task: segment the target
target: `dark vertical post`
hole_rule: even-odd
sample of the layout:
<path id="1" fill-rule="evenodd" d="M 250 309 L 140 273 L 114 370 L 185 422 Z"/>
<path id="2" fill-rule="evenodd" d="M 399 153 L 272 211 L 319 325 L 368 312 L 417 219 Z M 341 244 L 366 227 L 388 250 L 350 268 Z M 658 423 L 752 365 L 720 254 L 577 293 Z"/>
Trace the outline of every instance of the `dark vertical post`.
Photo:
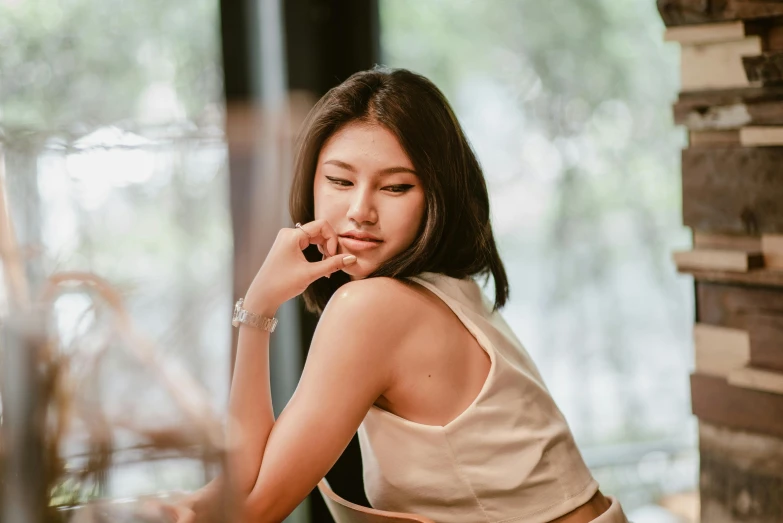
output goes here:
<path id="1" fill-rule="evenodd" d="M 227 108 L 227 135 L 230 131 L 233 104 L 245 102 L 251 98 L 249 51 L 246 44 L 248 19 L 244 2 L 228 1 L 221 1 L 221 38 L 224 76 L 224 90 Z M 232 221 L 234 252 L 234 297 L 242 292 L 238 285 L 237 264 L 240 257 L 239 247 L 246 238 L 242 225 L 248 213 L 249 202 L 244 197 L 248 192 L 244 186 L 248 185 L 251 160 L 250 150 L 231 143 L 229 134 L 229 202 Z M 237 332 L 232 330 L 232 347 L 236 346 Z M 235 353 L 232 349 L 231 368 L 232 375 Z"/>
<path id="2" fill-rule="evenodd" d="M 287 0 L 285 4 L 284 16 L 285 20 L 289 89 L 306 91 L 317 99 L 355 72 L 371 68 L 380 60 L 379 12 L 377 0 Z M 357 440 L 355 436 L 339 460 L 327 475 L 329 481 L 335 492 L 352 502 L 367 505 L 361 474 L 361 458 Z M 317 319 L 305 311 L 300 300 L 303 350 L 307 351 Z M 316 491 L 311 496 L 311 522 L 331 521 L 325 505 Z"/>
<path id="3" fill-rule="evenodd" d="M 272 245 L 280 228 L 288 226 L 287 197 L 290 180 L 290 153 L 287 90 L 281 0 L 248 0 L 244 2 L 221 1 L 221 21 L 226 101 L 226 131 L 229 155 L 229 181 L 234 253 L 233 274 L 233 299 L 244 296 Z M 275 413 L 279 414 L 293 393 L 302 369 L 301 340 L 299 334 L 299 313 L 295 299 L 280 306 L 277 315 L 279 323 L 270 343 L 271 392 Z M 286 520 L 290 523 L 302 523 L 309 520 L 307 500 Z M 237 330 L 232 335 L 232 372 L 236 354 Z"/>
<path id="4" fill-rule="evenodd" d="M 280 208 L 288 203 L 280 200 L 281 193 L 263 169 L 255 135 L 260 132 L 265 119 L 260 117 L 259 102 L 270 79 L 263 77 L 262 71 L 269 75 L 269 69 L 260 66 L 265 29 L 270 31 L 263 0 L 221 0 L 221 26 L 229 148 L 230 194 L 234 236 L 234 298 L 242 296 L 254 276 L 278 229 L 274 222 L 281 219 Z M 284 67 L 278 73 L 284 78 L 287 90 L 304 92 L 317 99 L 356 71 L 371 68 L 379 59 L 379 20 L 377 0 L 277 0 L 281 9 L 284 38 Z M 328 477 L 336 492 L 352 501 L 366 504 L 361 477 L 361 459 L 355 437 Z M 300 343 L 302 358 L 306 354 L 318 318 L 304 311 L 301 299 L 286 312 L 299 330 L 287 338 L 289 343 Z M 311 522 L 332 521 L 318 493 L 311 495 Z M 274 189 L 259 191 L 258 184 Z M 233 348 L 237 342 L 234 333 Z"/>

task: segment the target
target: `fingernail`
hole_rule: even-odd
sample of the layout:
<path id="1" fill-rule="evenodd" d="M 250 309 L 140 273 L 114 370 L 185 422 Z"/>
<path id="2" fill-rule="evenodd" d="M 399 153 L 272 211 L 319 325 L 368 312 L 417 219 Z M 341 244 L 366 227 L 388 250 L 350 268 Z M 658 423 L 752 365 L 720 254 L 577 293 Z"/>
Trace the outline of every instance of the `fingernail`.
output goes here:
<path id="1" fill-rule="evenodd" d="M 344 264 L 346 265 L 350 265 L 356 262 L 357 258 L 355 255 L 348 255 L 343 258 Z"/>

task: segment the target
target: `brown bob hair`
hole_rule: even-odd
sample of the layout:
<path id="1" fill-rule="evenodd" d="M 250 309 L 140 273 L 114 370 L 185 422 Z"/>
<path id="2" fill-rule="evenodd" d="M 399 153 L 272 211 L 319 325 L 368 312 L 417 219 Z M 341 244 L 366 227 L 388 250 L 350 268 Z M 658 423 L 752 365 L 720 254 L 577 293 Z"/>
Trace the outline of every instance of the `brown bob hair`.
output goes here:
<path id="1" fill-rule="evenodd" d="M 314 220 L 314 178 L 319 154 L 325 141 L 344 125 L 357 121 L 381 125 L 394 134 L 411 161 L 424 189 L 426 206 L 417 239 L 405 250 L 384 263 L 368 276 L 400 278 L 426 272 L 436 272 L 460 279 L 475 275 L 493 276 L 495 292 L 494 309 L 502 307 L 508 299 L 509 286 L 505 269 L 498 252 L 491 227 L 488 192 L 482 170 L 446 98 L 438 88 L 425 77 L 404 69 L 391 69 L 377 66 L 373 69 L 356 73 L 324 95 L 311 110 L 304 123 L 298 139 L 289 205 L 292 221 L 304 223 Z M 335 291 L 351 279 L 345 272 L 338 271 L 329 278 L 319 278 L 302 293 L 308 310 L 320 314 Z M 316 261 L 322 258 L 316 246 L 312 245 L 303 251 L 308 260 Z"/>

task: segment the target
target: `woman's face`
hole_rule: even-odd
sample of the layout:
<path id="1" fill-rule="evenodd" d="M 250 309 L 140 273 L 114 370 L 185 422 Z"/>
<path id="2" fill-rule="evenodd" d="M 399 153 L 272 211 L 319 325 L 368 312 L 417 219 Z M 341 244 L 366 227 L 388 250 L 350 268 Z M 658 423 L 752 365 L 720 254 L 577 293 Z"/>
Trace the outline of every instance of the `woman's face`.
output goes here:
<path id="1" fill-rule="evenodd" d="M 364 278 L 385 262 L 410 246 L 416 237 L 425 209 L 424 190 L 410 160 L 394 135 L 385 128 L 375 124 L 355 122 L 344 126 L 327 140 L 320 151 L 314 179 L 314 219 L 325 219 L 338 234 L 338 254 L 355 254 L 358 262 L 342 270 L 354 280 Z"/>

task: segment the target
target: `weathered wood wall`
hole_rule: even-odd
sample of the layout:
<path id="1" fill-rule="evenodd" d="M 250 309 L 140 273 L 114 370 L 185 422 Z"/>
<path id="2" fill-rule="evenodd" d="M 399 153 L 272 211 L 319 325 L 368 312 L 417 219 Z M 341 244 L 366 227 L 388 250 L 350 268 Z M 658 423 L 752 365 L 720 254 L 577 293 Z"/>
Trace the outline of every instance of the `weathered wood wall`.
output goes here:
<path id="1" fill-rule="evenodd" d="M 695 233 L 693 250 L 675 253 L 674 258 L 679 270 L 695 278 L 696 314 L 694 337 L 696 364 L 691 380 L 692 411 L 699 418 L 701 519 L 704 523 L 783 523 L 783 0 L 658 0 L 659 12 L 667 27 L 665 40 L 678 42 L 682 51 L 682 90 L 673 108 L 674 121 L 688 129 L 689 145 L 682 153 L 682 221 Z"/>

